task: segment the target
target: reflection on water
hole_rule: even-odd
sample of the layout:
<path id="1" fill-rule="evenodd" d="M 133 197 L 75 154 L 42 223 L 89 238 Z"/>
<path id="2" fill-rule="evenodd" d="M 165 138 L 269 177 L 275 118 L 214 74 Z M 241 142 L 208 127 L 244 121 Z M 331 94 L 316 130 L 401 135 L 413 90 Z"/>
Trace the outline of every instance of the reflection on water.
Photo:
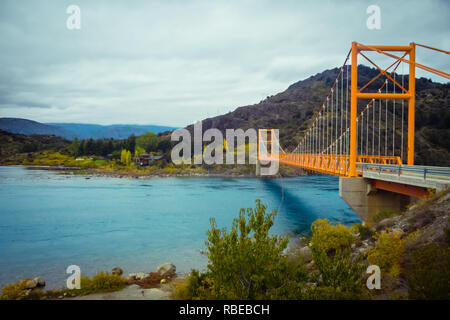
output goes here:
<path id="1" fill-rule="evenodd" d="M 308 233 L 311 223 L 318 218 L 326 218 L 349 225 L 361 221 L 338 196 L 338 181 L 335 177 L 316 176 L 281 179 L 213 178 L 175 178 L 123 179 L 107 177 L 94 177 L 87 179 L 82 176 L 65 175 L 43 170 L 28 170 L 22 167 L 0 167 L 0 253 L 0 283 L 9 283 L 26 277 L 43 276 L 51 287 L 62 287 L 66 278 L 65 270 L 68 265 L 75 264 L 81 267 L 82 274 L 91 275 L 101 270 L 109 270 L 116 266 L 122 267 L 125 272 L 152 271 L 160 264 L 169 261 L 175 263 L 179 272 L 187 272 L 192 268 L 206 268 L 206 259 L 198 251 L 204 248 L 210 217 L 214 217 L 219 225 L 230 227 L 233 218 L 237 216 L 240 208 L 254 206 L 254 199 L 260 199 L 270 209 L 280 209 L 273 229 L 274 233 L 296 235 Z"/>

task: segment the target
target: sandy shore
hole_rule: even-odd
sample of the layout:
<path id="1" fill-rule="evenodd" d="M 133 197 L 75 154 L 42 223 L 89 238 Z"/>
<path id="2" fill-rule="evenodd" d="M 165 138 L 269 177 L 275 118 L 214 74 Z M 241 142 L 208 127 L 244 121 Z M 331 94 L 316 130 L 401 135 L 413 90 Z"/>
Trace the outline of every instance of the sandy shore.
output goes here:
<path id="1" fill-rule="evenodd" d="M 169 285 L 164 284 L 159 288 L 143 289 L 137 285 L 133 284 L 128 286 L 122 290 L 113 292 L 105 293 L 92 294 L 83 296 L 79 296 L 71 298 L 64 298 L 64 300 L 171 300 L 172 294 L 171 290 Z"/>

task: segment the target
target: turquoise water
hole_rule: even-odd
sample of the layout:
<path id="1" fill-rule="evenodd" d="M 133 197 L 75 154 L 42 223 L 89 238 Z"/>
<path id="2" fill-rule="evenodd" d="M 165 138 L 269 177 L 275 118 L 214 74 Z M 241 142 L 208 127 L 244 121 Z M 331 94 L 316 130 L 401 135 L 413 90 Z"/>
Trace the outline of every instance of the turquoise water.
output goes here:
<path id="1" fill-rule="evenodd" d="M 43 276 L 47 281 L 48 287 L 61 287 L 65 285 L 67 266 L 74 264 L 80 266 L 82 274 L 92 275 L 101 270 L 109 270 L 119 265 L 126 273 L 154 271 L 157 266 L 165 262 L 174 262 L 179 272 L 188 272 L 192 268 L 202 269 L 206 267 L 207 260 L 199 251 L 205 247 L 206 232 L 209 228 L 209 218 L 214 217 L 220 227 L 230 227 L 233 218 L 237 216 L 240 208 L 254 206 L 254 199 L 259 199 L 271 209 L 281 208 L 273 229 L 274 233 L 296 235 L 308 233 L 311 222 L 319 218 L 326 218 L 349 225 L 361 221 L 338 196 L 338 181 L 336 177 L 324 176 L 314 176 L 278 179 L 226 178 L 172 178 L 126 179 L 106 177 L 91 177 L 68 175 L 42 170 L 30 170 L 23 167 L 0 167 L 0 283 L 9 283 L 28 277 Z"/>

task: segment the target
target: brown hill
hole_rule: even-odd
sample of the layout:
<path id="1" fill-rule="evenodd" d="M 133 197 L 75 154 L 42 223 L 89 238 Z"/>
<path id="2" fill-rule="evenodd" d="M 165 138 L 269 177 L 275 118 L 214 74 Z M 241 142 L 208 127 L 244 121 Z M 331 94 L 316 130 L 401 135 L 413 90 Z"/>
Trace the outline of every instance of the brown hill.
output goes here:
<path id="1" fill-rule="evenodd" d="M 282 146 L 285 150 L 292 150 L 297 145 L 304 133 L 311 123 L 312 116 L 317 113 L 337 76 L 339 69 L 335 68 L 315 75 L 293 84 L 285 91 L 269 97 L 257 104 L 239 107 L 232 112 L 219 116 L 203 120 L 203 130 L 211 128 L 217 128 L 223 132 L 227 129 L 238 128 L 246 129 L 251 128 L 280 128 L 280 139 Z M 425 78 L 417 78 L 416 83 L 416 145 L 416 164 L 444 166 L 450 166 L 450 112 L 449 95 L 450 83 L 445 84 L 437 83 Z M 363 66 L 358 66 L 358 86 L 360 87 L 379 73 L 376 69 Z M 381 76 L 369 86 L 367 90 L 376 91 L 381 85 L 384 80 Z M 401 127 L 401 111 L 400 104 L 397 104 L 396 113 L 396 129 Z M 405 121 L 404 125 L 407 126 L 407 103 L 405 103 L 404 115 Z M 396 154 L 399 154 L 400 136 L 396 140 Z M 405 77 L 405 88 L 408 84 L 407 77 Z M 360 107 L 364 106 L 367 102 L 362 101 Z M 388 118 L 392 119 L 392 114 L 390 110 Z M 193 127 L 191 124 L 187 129 L 192 131 Z M 400 75 L 396 74 L 397 79 L 400 79 Z M 388 150 L 392 150 L 391 144 Z M 404 143 L 406 148 L 406 138 Z"/>

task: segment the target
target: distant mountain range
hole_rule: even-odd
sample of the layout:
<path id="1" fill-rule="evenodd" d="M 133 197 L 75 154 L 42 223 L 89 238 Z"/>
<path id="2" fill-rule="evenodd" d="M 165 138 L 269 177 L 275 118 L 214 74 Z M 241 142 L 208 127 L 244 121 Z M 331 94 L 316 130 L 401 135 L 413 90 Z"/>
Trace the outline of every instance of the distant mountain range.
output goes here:
<path id="1" fill-rule="evenodd" d="M 0 129 L 10 132 L 28 135 L 36 134 L 45 135 L 53 135 L 72 140 L 76 137 L 79 139 L 90 139 L 88 138 L 99 139 L 105 138 L 124 139 L 133 134 L 138 136 L 150 131 L 155 133 L 155 134 L 176 129 L 175 127 L 151 125 L 131 125 L 127 124 L 109 125 L 86 124 L 76 123 L 42 123 L 30 120 L 17 118 L 0 118 Z"/>

